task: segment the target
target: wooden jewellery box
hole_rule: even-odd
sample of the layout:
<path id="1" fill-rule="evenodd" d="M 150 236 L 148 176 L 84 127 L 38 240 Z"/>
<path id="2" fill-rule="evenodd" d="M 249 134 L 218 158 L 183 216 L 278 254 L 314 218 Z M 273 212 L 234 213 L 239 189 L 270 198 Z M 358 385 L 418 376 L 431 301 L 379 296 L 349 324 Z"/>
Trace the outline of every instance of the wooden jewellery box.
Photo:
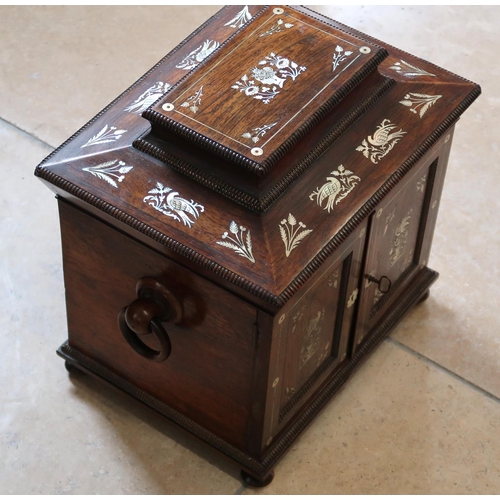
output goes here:
<path id="1" fill-rule="evenodd" d="M 264 486 L 272 480 L 275 465 L 358 367 L 411 308 L 426 297 L 438 274 L 427 266 L 454 126 L 459 117 L 481 92 L 479 86 L 303 7 L 229 6 L 217 13 L 38 166 L 35 173 L 57 194 L 60 214 L 69 335 L 57 352 L 68 364 L 106 381 L 144 403 L 237 463 L 247 484 Z"/>

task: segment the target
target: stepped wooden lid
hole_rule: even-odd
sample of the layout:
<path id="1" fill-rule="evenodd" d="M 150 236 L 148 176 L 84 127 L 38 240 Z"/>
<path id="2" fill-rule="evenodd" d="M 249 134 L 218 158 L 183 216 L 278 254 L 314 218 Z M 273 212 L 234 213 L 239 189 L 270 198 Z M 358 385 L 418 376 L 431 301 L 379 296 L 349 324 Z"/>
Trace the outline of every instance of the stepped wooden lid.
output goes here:
<path id="1" fill-rule="evenodd" d="M 143 115 L 153 124 L 153 134 L 164 139 L 176 133 L 197 146 L 213 152 L 235 164 L 263 175 L 303 136 L 344 98 L 388 56 L 386 50 L 300 12 L 279 7 L 268 7 L 252 19 L 248 27 L 238 32 L 219 47 L 217 42 L 206 41 L 192 59 L 213 52 L 213 56 L 198 66 Z"/>
<path id="2" fill-rule="evenodd" d="M 359 32 L 302 7 L 266 7 L 253 5 L 224 7 L 38 166 L 36 172 L 58 195 L 185 266 L 269 311 L 282 306 L 348 238 L 353 238 L 388 193 L 418 162 L 434 160 L 437 149 L 448 143 L 454 123 L 480 93 L 479 86 L 430 63 L 388 45 Z M 282 233 L 285 225 L 303 233 L 298 245 L 288 248 Z M 328 189 L 340 183 L 346 188 L 333 206 L 325 202 Z M 262 150 L 262 155 L 251 155 L 255 146 Z M 274 95 L 266 103 L 263 91 Z"/>

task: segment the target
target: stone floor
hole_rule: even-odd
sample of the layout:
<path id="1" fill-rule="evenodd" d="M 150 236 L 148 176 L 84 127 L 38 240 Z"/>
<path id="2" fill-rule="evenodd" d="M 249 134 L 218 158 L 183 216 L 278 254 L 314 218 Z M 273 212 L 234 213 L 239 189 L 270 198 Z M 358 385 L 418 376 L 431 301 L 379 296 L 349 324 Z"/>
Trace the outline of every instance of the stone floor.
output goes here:
<path id="1" fill-rule="evenodd" d="M 57 210 L 53 194 L 32 175 L 38 163 L 214 12 L 217 7 L 0 7 L 0 86 L 0 396 L 0 494 L 42 493 L 105 494 L 256 493 L 241 486 L 238 468 L 164 422 L 159 416 L 84 375 L 69 377 L 54 350 L 66 337 L 65 313 Z M 302 437 L 276 469 L 275 482 L 257 493 L 291 494 L 316 493 L 480 494 L 500 492 L 500 279 L 499 169 L 500 67 L 495 53 L 499 45 L 500 7 L 423 7 L 395 6 L 336 7 L 318 6 L 314 9 L 481 84 L 484 93 L 458 123 L 429 266 L 441 273 L 428 301 L 414 309 Z"/>

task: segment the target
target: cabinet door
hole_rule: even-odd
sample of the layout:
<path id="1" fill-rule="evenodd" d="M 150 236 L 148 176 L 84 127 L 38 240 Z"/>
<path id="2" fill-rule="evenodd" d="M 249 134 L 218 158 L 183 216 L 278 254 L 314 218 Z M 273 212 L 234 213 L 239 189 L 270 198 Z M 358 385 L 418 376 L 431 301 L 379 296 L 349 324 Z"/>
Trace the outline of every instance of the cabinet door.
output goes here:
<path id="1" fill-rule="evenodd" d="M 402 181 L 401 185 L 389 199 L 381 204 L 371 219 L 368 243 L 368 249 L 359 306 L 359 317 L 356 332 L 354 349 L 361 344 L 367 333 L 375 324 L 392 301 L 396 299 L 398 291 L 420 267 L 420 257 L 437 164 L 437 160 L 430 164 L 422 165 L 407 179 Z"/>
<path id="2" fill-rule="evenodd" d="M 354 316 L 355 305 L 358 293 L 367 223 L 363 223 L 339 249 L 317 274 L 316 278 L 309 283 L 306 289 L 301 293 L 277 315 L 274 329 L 281 340 L 279 376 L 276 380 L 273 425 L 274 429 L 283 427 L 296 413 L 307 399 L 337 368 L 347 357 Z"/>

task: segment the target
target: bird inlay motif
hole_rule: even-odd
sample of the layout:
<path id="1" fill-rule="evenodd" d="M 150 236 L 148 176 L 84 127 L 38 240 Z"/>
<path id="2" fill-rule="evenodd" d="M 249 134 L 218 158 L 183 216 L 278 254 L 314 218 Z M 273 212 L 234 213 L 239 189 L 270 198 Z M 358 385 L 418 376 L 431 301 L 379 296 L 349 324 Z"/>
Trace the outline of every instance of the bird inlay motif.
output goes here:
<path id="1" fill-rule="evenodd" d="M 370 159 L 375 164 L 376 164 L 393 149 L 396 144 L 406 133 L 401 129 L 395 132 L 391 132 L 398 127 L 391 123 L 389 119 L 384 119 L 379 126 L 377 126 L 375 133 L 362 141 L 361 145 L 356 148 L 356 150 L 362 152 L 365 157 Z"/>
<path id="2" fill-rule="evenodd" d="M 155 209 L 167 216 L 171 217 L 178 221 L 182 221 L 184 225 L 191 227 L 197 220 L 201 212 L 204 212 L 204 207 L 193 200 L 189 201 L 179 196 L 179 193 L 168 187 L 164 187 L 161 183 L 157 182 L 156 187 L 150 190 L 147 195 L 143 200 Z"/>

